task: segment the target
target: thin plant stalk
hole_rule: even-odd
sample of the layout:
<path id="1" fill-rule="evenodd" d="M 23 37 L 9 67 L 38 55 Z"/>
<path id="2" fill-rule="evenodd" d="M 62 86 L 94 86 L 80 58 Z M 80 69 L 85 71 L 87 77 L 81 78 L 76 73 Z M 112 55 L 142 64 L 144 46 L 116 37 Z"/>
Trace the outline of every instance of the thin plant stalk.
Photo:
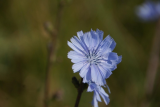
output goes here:
<path id="1" fill-rule="evenodd" d="M 160 49 L 160 19 L 159 19 L 156 29 L 155 37 L 154 37 L 151 51 L 150 55 L 149 64 L 147 70 L 146 85 L 145 83 L 146 87 L 145 87 L 146 89 L 146 93 L 149 95 L 151 95 L 153 91 L 155 79 L 156 78 L 156 74 L 158 70 L 159 61 Z"/>
<path id="2" fill-rule="evenodd" d="M 79 87 L 78 90 L 78 94 L 76 100 L 75 106 L 73 107 L 78 107 L 79 105 L 79 104 L 81 97 L 84 87 L 83 78 L 81 78 L 81 82 Z"/>
<path id="3" fill-rule="evenodd" d="M 160 20 L 159 18 L 157 25 L 154 38 L 153 39 L 152 46 L 150 54 L 149 63 L 148 65 L 146 78 L 145 89 L 146 100 L 145 103 L 142 104 L 142 107 L 148 107 L 149 105 L 150 100 L 149 102 L 149 100 L 153 93 L 154 85 L 156 77 L 156 76 L 158 69 L 159 62 L 160 48 Z"/>
<path id="4" fill-rule="evenodd" d="M 48 52 L 47 59 L 46 73 L 45 82 L 44 97 L 44 107 L 48 107 L 49 106 L 48 102 L 49 104 L 49 100 L 50 84 L 50 80 L 51 68 L 53 64 L 52 65 L 53 61 L 54 60 L 52 60 L 55 53 L 55 49 L 57 40 L 58 32 L 59 32 L 61 19 L 63 7 L 64 5 L 63 0 L 61 0 L 58 5 L 57 15 L 55 23 L 55 25 L 54 29 L 48 29 L 47 23 L 46 25 L 45 23 L 45 28 L 48 32 L 50 34 L 51 40 L 48 44 L 47 49 Z"/>

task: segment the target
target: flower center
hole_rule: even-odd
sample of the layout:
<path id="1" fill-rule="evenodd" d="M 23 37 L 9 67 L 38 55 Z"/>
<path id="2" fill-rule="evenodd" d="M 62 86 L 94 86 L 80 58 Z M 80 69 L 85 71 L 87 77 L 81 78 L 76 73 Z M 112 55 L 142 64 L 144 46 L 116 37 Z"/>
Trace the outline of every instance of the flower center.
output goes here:
<path id="1" fill-rule="evenodd" d="M 86 58 L 88 58 L 88 62 L 91 64 L 97 64 L 98 62 L 97 63 L 98 59 L 97 56 L 93 54 L 90 55 Z"/>

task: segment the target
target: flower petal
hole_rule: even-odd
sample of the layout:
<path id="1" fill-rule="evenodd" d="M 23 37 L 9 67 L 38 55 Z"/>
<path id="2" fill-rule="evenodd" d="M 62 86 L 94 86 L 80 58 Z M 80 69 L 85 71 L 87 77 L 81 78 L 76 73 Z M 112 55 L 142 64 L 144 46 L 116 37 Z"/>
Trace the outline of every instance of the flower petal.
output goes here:
<path id="1" fill-rule="evenodd" d="M 84 42 L 90 51 L 92 44 L 92 40 L 91 33 L 89 32 L 85 33 L 83 36 Z"/>
<path id="2" fill-rule="evenodd" d="M 104 101 L 107 106 L 109 102 L 110 102 L 109 95 L 105 92 L 103 88 L 101 88 L 99 92 Z"/>
<path id="3" fill-rule="evenodd" d="M 109 96 L 104 96 L 106 95 L 101 94 L 101 96 L 103 99 L 106 105 L 108 105 L 110 101 Z"/>
<path id="4" fill-rule="evenodd" d="M 78 35 L 79 39 L 83 36 L 83 31 L 79 31 L 78 33 L 77 31 L 77 37 Z"/>
<path id="5" fill-rule="evenodd" d="M 105 79 L 109 78 L 109 77 L 112 73 L 110 69 L 108 68 L 109 69 L 104 69 L 103 66 L 99 65 L 98 66 L 98 67 L 101 71 L 103 74 Z"/>
<path id="6" fill-rule="evenodd" d="M 104 76 L 97 66 L 96 65 L 97 69 L 97 79 L 96 83 L 101 86 L 105 85 L 106 82 Z"/>
<path id="7" fill-rule="evenodd" d="M 122 60 L 122 56 L 121 54 L 118 58 L 117 63 L 118 65 Z"/>
<path id="8" fill-rule="evenodd" d="M 98 33 L 99 37 L 99 43 L 103 40 L 103 36 L 104 32 L 98 29 L 95 31 Z"/>
<path id="9" fill-rule="evenodd" d="M 92 102 L 92 104 L 94 107 L 98 107 L 98 102 L 96 98 L 96 95 L 94 94 Z"/>
<path id="10" fill-rule="evenodd" d="M 83 79 L 83 83 L 88 83 L 91 79 L 91 68 L 89 66 L 89 69 L 84 78 Z"/>
<path id="11" fill-rule="evenodd" d="M 110 35 L 108 35 L 101 43 L 100 52 L 102 55 L 111 51 L 111 49 L 109 48 L 114 40 L 113 41 L 113 37 L 112 39 Z"/>
<path id="12" fill-rule="evenodd" d="M 99 91 L 101 95 L 103 94 L 105 96 L 109 97 L 109 96 L 102 87 L 101 87 Z"/>
<path id="13" fill-rule="evenodd" d="M 68 58 L 72 59 L 71 62 L 76 63 L 84 61 L 88 60 L 87 59 L 84 55 L 80 54 L 75 51 L 72 51 L 68 52 Z"/>
<path id="14" fill-rule="evenodd" d="M 101 99 L 98 92 L 96 91 L 94 91 L 94 94 L 96 94 L 96 98 L 100 103 L 101 101 Z"/>
<path id="15" fill-rule="evenodd" d="M 93 90 L 91 86 L 89 85 L 87 89 L 87 92 L 92 92 Z"/>
<path id="16" fill-rule="evenodd" d="M 94 89 L 98 86 L 94 83 L 93 82 L 89 82 L 88 85 L 89 85 L 87 91 L 88 92 L 92 92 L 94 90 L 96 90 Z"/>
<path id="17" fill-rule="evenodd" d="M 87 63 L 85 62 L 81 62 L 73 64 L 72 68 L 74 72 L 75 73 L 81 70 L 81 68 Z"/>
<path id="18" fill-rule="evenodd" d="M 70 40 L 72 43 L 73 44 L 79 49 L 82 51 L 85 51 L 83 47 L 82 48 L 82 43 L 79 42 L 81 41 L 78 41 L 77 37 L 72 37 Z"/>
<path id="19" fill-rule="evenodd" d="M 77 58 L 76 59 L 78 58 L 76 57 L 81 58 L 86 58 L 85 55 L 79 53 L 75 51 L 71 51 L 69 52 L 68 53 L 68 58 L 73 59 Z"/>
<path id="20" fill-rule="evenodd" d="M 91 67 L 91 77 L 93 82 L 97 82 L 97 69 L 96 65 L 92 64 Z"/>
<path id="21" fill-rule="evenodd" d="M 68 40 L 68 46 L 72 48 L 74 51 L 78 52 L 78 53 L 83 55 L 83 52 L 78 48 L 70 42 Z"/>
<path id="22" fill-rule="evenodd" d="M 111 52 L 110 51 L 108 58 L 108 60 L 118 60 L 118 56 L 117 53 Z"/>
<path id="23" fill-rule="evenodd" d="M 109 93 L 111 93 L 110 89 L 108 85 L 106 85 Z"/>
<path id="24" fill-rule="evenodd" d="M 84 42 L 83 37 L 79 40 L 76 36 L 73 37 L 80 43 L 84 50 L 84 51 L 88 52 L 88 49 Z"/>
<path id="25" fill-rule="evenodd" d="M 109 51 L 113 51 L 116 45 L 116 43 L 112 38 L 112 42 L 109 48 L 112 49 Z"/>
<path id="26" fill-rule="evenodd" d="M 92 42 L 92 49 L 93 47 L 95 51 L 98 45 L 99 45 L 99 40 L 100 42 L 98 33 L 94 32 L 96 31 L 91 30 Z"/>
<path id="27" fill-rule="evenodd" d="M 83 67 L 80 71 L 80 73 L 79 73 L 82 78 L 84 77 L 89 70 L 89 68 L 90 64 L 88 62 L 87 64 L 83 66 Z"/>
<path id="28" fill-rule="evenodd" d="M 84 58 L 85 59 L 81 58 L 76 58 L 78 59 L 72 59 L 71 62 L 73 63 L 84 62 L 88 61 Z"/>

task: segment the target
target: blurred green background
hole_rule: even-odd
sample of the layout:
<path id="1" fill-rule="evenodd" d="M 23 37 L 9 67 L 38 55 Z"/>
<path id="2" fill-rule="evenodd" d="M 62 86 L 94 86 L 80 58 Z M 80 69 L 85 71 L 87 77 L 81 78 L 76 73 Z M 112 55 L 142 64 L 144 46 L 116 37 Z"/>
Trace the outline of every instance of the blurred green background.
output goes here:
<path id="1" fill-rule="evenodd" d="M 96 30 L 97 28 L 104 31 L 104 37 L 109 34 L 113 37 L 117 44 L 117 45 L 114 51 L 118 53 L 118 55 L 122 55 L 122 61 L 107 81 L 111 91 L 110 98 L 111 99 L 110 104 L 106 106 L 104 102 L 100 103 L 98 107 L 139 107 L 145 98 L 144 86 L 146 75 L 146 70 L 148 65 L 148 61 L 152 44 L 152 40 L 155 34 L 156 22 L 151 22 L 143 23 L 135 16 L 135 7 L 145 1 L 141 0 L 64 0 L 64 6 L 62 12 L 61 20 L 59 24 L 59 30 L 57 38 L 56 51 L 52 66 L 50 77 L 50 89 L 49 96 L 51 100 L 49 103 L 49 107 L 73 107 L 77 96 L 77 91 L 70 80 L 75 75 L 80 81 L 80 77 L 78 73 L 74 74 L 71 68 L 72 64 L 70 60 L 67 57 L 67 53 L 71 50 L 67 45 L 67 41 L 78 31 L 82 30 L 85 32 L 92 30 L 90 29 Z M 0 0 L 0 78 L 0 107 L 43 107 L 46 68 L 47 64 L 47 45 L 50 40 L 50 36 L 44 28 L 44 23 L 49 22 L 54 26 L 56 22 L 57 12 L 59 0 Z M 150 102 L 151 103 L 150 107 L 160 107 L 160 88 L 159 84 L 160 78 L 159 72 L 157 72 L 153 93 Z M 92 107 L 91 104 L 93 93 L 83 92 L 79 107 Z M 107 89 L 104 90 L 108 93 Z"/>

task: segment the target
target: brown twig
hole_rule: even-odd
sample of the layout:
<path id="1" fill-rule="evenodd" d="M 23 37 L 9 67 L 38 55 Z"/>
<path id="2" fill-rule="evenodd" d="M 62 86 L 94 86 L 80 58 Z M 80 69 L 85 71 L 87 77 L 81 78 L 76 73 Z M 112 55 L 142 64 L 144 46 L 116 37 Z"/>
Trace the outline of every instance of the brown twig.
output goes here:
<path id="1" fill-rule="evenodd" d="M 146 100 L 144 104 L 143 105 L 144 107 L 148 107 L 149 105 L 149 101 L 148 101 L 150 98 L 153 92 L 154 85 L 157 71 L 158 71 L 159 60 L 160 50 L 160 18 L 157 24 L 156 31 L 152 44 L 151 52 L 150 55 L 149 62 L 147 70 L 146 80 L 145 87 Z"/>
<path id="2" fill-rule="evenodd" d="M 151 52 L 150 55 L 149 64 L 147 70 L 146 85 L 145 83 L 146 93 L 149 95 L 151 95 L 153 91 L 154 83 L 156 76 L 157 71 L 159 62 L 160 48 L 160 20 L 159 20 L 157 25 L 156 30 L 155 36 L 152 43 L 153 43 L 152 46 Z"/>
<path id="3" fill-rule="evenodd" d="M 78 89 L 78 93 L 75 105 L 74 107 L 78 107 L 79 105 L 79 104 L 81 97 L 84 87 L 83 78 L 81 78 L 81 82 L 79 88 Z"/>
<path id="4" fill-rule="evenodd" d="M 53 63 L 52 58 L 55 52 L 55 48 L 58 34 L 60 27 L 61 18 L 62 14 L 63 6 L 64 2 L 63 4 L 63 0 L 61 0 L 58 5 L 57 18 L 56 16 L 55 26 L 55 30 L 53 29 L 48 28 L 48 23 L 45 24 L 45 29 L 47 30 L 51 37 L 51 41 L 48 43 L 47 49 L 48 53 L 46 70 L 45 87 L 44 98 L 44 107 L 48 107 L 49 96 L 50 82 L 50 78 L 52 63 L 52 61 Z"/>
<path id="5" fill-rule="evenodd" d="M 53 52 L 53 46 L 50 42 L 50 44 L 48 44 L 48 50 L 47 48 L 48 53 L 47 57 L 48 55 L 47 60 L 46 74 L 44 75 L 46 75 L 45 82 L 45 87 L 44 100 L 44 107 L 48 107 L 48 102 L 49 94 L 49 90 L 50 86 L 49 88 L 50 84 L 50 80 L 49 76 L 51 69 L 50 71 L 51 67 L 51 60 Z"/>

